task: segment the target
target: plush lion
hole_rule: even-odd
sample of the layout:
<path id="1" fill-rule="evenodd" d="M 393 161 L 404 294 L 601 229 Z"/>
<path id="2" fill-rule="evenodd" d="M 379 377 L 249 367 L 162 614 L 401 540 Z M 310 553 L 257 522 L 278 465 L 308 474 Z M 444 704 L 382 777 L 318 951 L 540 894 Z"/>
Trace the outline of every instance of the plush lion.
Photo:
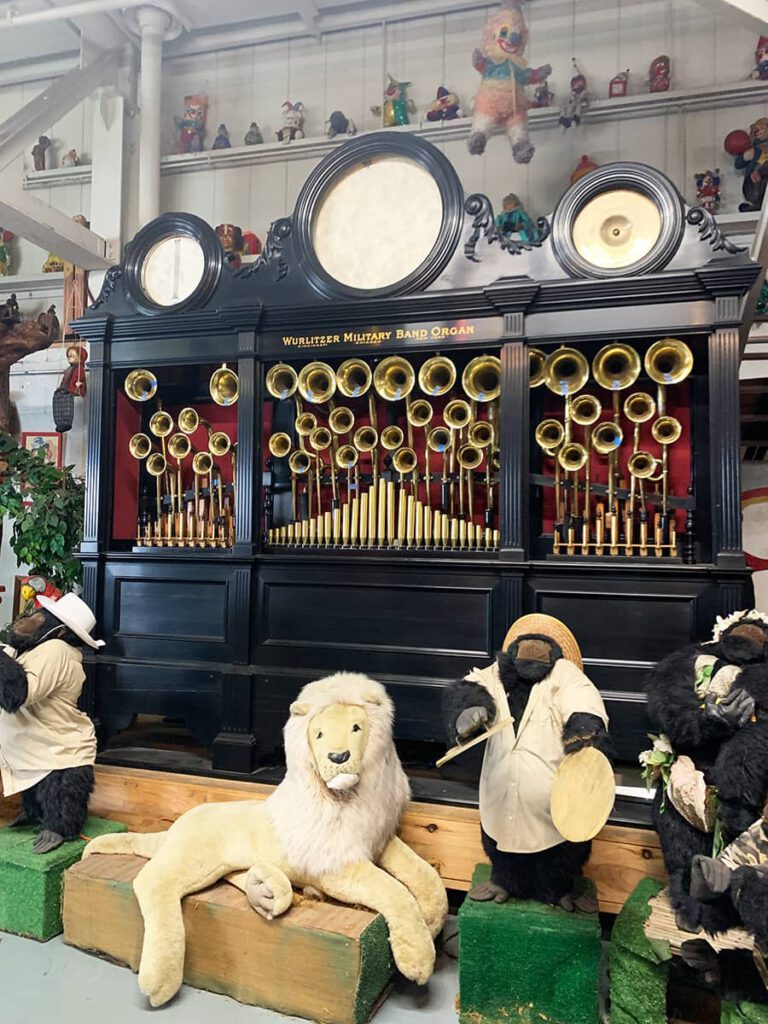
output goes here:
<path id="1" fill-rule="evenodd" d="M 396 828 L 409 796 L 409 787 L 392 739 L 393 705 L 382 686 L 361 674 L 339 673 L 305 686 L 292 706 L 284 731 L 287 771 L 284 779 L 265 802 L 249 801 L 201 805 L 183 814 L 166 833 L 102 836 L 90 842 L 84 854 L 132 853 L 151 859 L 134 880 L 134 888 L 144 920 L 144 937 L 138 985 L 156 1007 L 172 998 L 182 984 L 185 941 L 180 899 L 225 877 L 244 890 L 254 909 L 268 919 L 283 913 L 292 905 L 293 885 L 314 888 L 329 897 L 380 912 L 388 923 L 391 948 L 397 967 L 406 977 L 423 985 L 431 975 L 435 958 L 434 937 L 441 931 L 447 911 L 447 895 L 437 872 L 396 837 Z"/>

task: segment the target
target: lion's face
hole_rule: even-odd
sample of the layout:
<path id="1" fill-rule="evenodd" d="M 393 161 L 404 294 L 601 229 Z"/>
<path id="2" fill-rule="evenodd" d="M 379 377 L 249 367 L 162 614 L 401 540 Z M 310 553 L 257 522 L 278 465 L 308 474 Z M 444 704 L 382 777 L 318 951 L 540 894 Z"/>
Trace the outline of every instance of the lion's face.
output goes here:
<path id="1" fill-rule="evenodd" d="M 365 709 L 356 705 L 334 704 L 322 710 L 310 720 L 308 733 L 310 749 L 319 775 L 328 788 L 334 790 L 347 790 L 355 787 L 359 781 L 369 734 L 369 721 Z"/>

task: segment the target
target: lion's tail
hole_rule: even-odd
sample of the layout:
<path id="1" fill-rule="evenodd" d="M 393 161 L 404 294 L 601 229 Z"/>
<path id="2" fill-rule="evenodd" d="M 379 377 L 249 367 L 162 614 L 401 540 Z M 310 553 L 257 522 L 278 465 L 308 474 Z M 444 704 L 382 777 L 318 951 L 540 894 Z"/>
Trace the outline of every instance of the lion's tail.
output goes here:
<path id="1" fill-rule="evenodd" d="M 129 832 L 103 835 L 89 841 L 83 853 L 83 859 L 93 854 L 133 854 L 150 859 L 158 852 L 167 836 L 167 832 L 145 833 L 134 833 Z"/>

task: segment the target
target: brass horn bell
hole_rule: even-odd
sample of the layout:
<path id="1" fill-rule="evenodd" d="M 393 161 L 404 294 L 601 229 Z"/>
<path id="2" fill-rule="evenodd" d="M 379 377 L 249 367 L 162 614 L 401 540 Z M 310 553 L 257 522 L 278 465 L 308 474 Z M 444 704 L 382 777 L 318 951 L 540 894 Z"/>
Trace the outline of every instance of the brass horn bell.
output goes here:
<path id="1" fill-rule="evenodd" d="M 565 434 L 563 425 L 557 420 L 552 418 L 543 420 L 536 428 L 535 435 L 535 441 L 540 447 L 546 451 L 551 451 L 557 448 L 562 444 Z"/>
<path id="2" fill-rule="evenodd" d="M 561 467 L 568 472 L 577 472 L 583 468 L 587 461 L 589 456 L 586 448 L 581 444 L 577 442 L 570 442 L 567 444 L 563 445 L 559 452 L 557 457 Z"/>
<path id="3" fill-rule="evenodd" d="M 129 441 L 129 451 L 132 457 L 139 460 L 146 458 L 150 453 L 152 449 L 152 441 L 146 434 L 141 432 L 133 435 Z"/>
<path id="4" fill-rule="evenodd" d="M 639 354 L 631 346 L 621 343 L 615 343 L 602 347 L 593 360 L 592 369 L 593 377 L 600 387 L 610 391 L 623 390 L 633 385 L 639 376 L 641 369 L 641 362 Z"/>
<path id="5" fill-rule="evenodd" d="M 191 407 L 184 407 L 180 412 L 178 418 L 178 425 L 181 432 L 187 435 L 194 434 L 200 425 L 200 419 L 199 415 L 195 409 Z"/>
<path id="6" fill-rule="evenodd" d="M 545 381 L 545 365 L 547 356 L 543 350 L 536 348 L 529 348 L 529 387 L 534 388 L 543 385 Z"/>
<path id="7" fill-rule="evenodd" d="M 651 432 L 654 439 L 658 444 L 665 445 L 670 445 L 676 443 L 680 438 L 682 431 L 682 427 L 680 421 L 672 416 L 666 415 L 658 418 L 653 424 L 651 428 Z"/>
<path id="8" fill-rule="evenodd" d="M 190 454 L 191 448 L 191 443 L 188 436 L 184 432 L 173 434 L 169 439 L 167 449 L 170 456 L 178 461 L 185 459 Z"/>
<path id="9" fill-rule="evenodd" d="M 348 434 L 354 426 L 355 418 L 354 414 L 351 409 L 345 406 L 337 406 L 330 414 L 328 418 L 328 424 L 332 432 L 337 435 Z"/>
<path id="10" fill-rule="evenodd" d="M 489 402 L 499 397 L 500 392 L 501 360 L 496 356 L 482 355 L 472 359 L 467 365 L 462 376 L 462 386 L 464 391 L 471 400 L 478 402 Z"/>
<path id="11" fill-rule="evenodd" d="M 223 431 L 213 431 L 209 437 L 208 448 L 210 453 L 217 457 L 221 457 L 227 454 L 230 450 L 232 446 L 231 440 L 228 434 Z"/>
<path id="12" fill-rule="evenodd" d="M 460 466 L 466 470 L 474 470 L 480 465 L 483 459 L 482 450 L 471 444 L 464 444 L 459 449 L 457 455 L 457 459 Z"/>
<path id="13" fill-rule="evenodd" d="M 298 375 L 292 366 L 284 363 L 274 364 L 268 371 L 265 380 L 265 386 L 269 394 L 275 399 L 284 400 L 292 396 L 296 391 L 298 384 Z"/>
<path id="14" fill-rule="evenodd" d="M 437 453 L 442 453 L 446 451 L 451 447 L 452 435 L 451 431 L 447 428 L 443 426 L 437 426 L 431 429 L 427 437 L 427 444 L 429 449 Z"/>
<path id="15" fill-rule="evenodd" d="M 378 442 L 378 432 L 372 427 L 367 425 L 363 425 L 356 430 L 353 436 L 353 443 L 356 449 L 361 452 L 368 452 L 373 450 L 376 446 Z"/>
<path id="16" fill-rule="evenodd" d="M 650 346 L 645 356 L 645 369 L 648 375 L 657 385 L 674 385 L 680 383 L 688 377 L 694 366 L 693 354 L 689 346 L 683 341 L 673 338 L 663 338 Z"/>
<path id="17" fill-rule="evenodd" d="M 271 455 L 276 458 L 282 458 L 289 454 L 292 444 L 290 436 L 284 432 L 276 432 L 269 437 L 268 444 L 268 448 Z"/>
<path id="18" fill-rule="evenodd" d="M 409 447 L 400 447 L 395 453 L 392 458 L 392 465 L 394 470 L 402 475 L 410 474 L 416 469 L 417 463 L 417 457 L 415 451 Z"/>
<path id="19" fill-rule="evenodd" d="M 163 438 L 167 436 L 172 432 L 174 424 L 171 416 L 166 411 L 158 411 L 153 414 L 149 422 L 149 430 L 155 437 Z"/>
<path id="20" fill-rule="evenodd" d="M 624 414 L 632 423 L 641 424 L 646 422 L 655 415 L 656 404 L 653 398 L 645 392 L 634 392 L 628 396 L 624 403 Z"/>
<path id="21" fill-rule="evenodd" d="M 215 370 L 211 377 L 209 384 L 210 395 L 216 404 L 225 407 L 233 405 L 237 402 L 239 394 L 239 382 L 237 374 L 224 363 L 219 369 Z"/>
<path id="22" fill-rule="evenodd" d="M 447 403 L 444 409 L 443 416 L 445 423 L 453 430 L 461 430 L 470 422 L 472 414 L 471 409 L 468 403 L 462 399 L 454 399 Z"/>
<path id="23" fill-rule="evenodd" d="M 394 425 L 384 427 L 380 435 L 380 442 L 383 448 L 389 451 L 393 451 L 399 448 L 403 445 L 404 436 L 401 427 Z"/>
<path id="24" fill-rule="evenodd" d="M 547 357 L 544 370 L 544 381 L 548 389 L 554 393 L 563 396 L 575 394 L 586 384 L 589 376 L 589 365 L 584 355 L 576 349 L 563 346 L 553 352 Z"/>
<path id="25" fill-rule="evenodd" d="M 124 388 L 125 392 L 130 399 L 137 402 L 144 402 L 149 400 L 155 395 L 158 385 L 157 377 L 151 371 L 144 369 L 135 369 L 128 374 L 124 383 Z"/>
<path id="26" fill-rule="evenodd" d="M 416 379 L 414 368 L 406 359 L 398 356 L 388 356 L 377 365 L 373 375 L 373 386 L 379 396 L 388 402 L 403 399 L 412 392 Z"/>
<path id="27" fill-rule="evenodd" d="M 590 426 L 597 422 L 601 413 L 601 407 L 600 403 L 594 396 L 587 394 L 582 394 L 575 397 L 571 402 L 570 411 L 571 419 L 577 424 L 581 426 Z"/>
<path id="28" fill-rule="evenodd" d="M 456 380 L 456 367 L 452 361 L 446 357 L 440 356 L 435 356 L 430 358 L 421 366 L 418 376 L 419 387 L 424 393 L 433 397 L 444 395 L 452 389 Z"/>
<path id="29" fill-rule="evenodd" d="M 647 479 L 653 476 L 658 467 L 658 463 L 651 453 L 643 450 L 640 450 L 630 455 L 627 463 L 627 467 L 630 474 L 637 479 Z"/>
<path id="30" fill-rule="evenodd" d="M 372 372 L 368 364 L 359 358 L 351 358 L 346 360 L 341 364 L 336 372 L 336 380 L 338 389 L 345 397 L 350 398 L 358 397 L 364 394 L 369 390 L 372 379 Z"/>
<path id="31" fill-rule="evenodd" d="M 623 432 L 620 426 L 612 421 L 603 421 L 595 429 L 592 435 L 592 445 L 596 452 L 603 455 L 607 455 L 619 448 L 623 441 Z"/>
<path id="32" fill-rule="evenodd" d="M 305 365 L 300 371 L 298 377 L 298 391 L 302 398 L 311 404 L 322 404 L 327 402 L 334 396 L 337 386 L 336 377 L 332 367 L 326 363 L 318 361 L 314 361 Z"/>

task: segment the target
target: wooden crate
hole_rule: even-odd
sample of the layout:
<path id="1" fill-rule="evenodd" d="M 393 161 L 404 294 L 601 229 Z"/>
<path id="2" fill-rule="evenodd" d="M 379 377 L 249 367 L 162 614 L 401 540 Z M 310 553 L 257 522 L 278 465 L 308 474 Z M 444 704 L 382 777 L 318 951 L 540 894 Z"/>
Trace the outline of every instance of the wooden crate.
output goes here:
<path id="1" fill-rule="evenodd" d="M 181 814 L 200 803 L 249 799 L 265 799 L 275 787 L 269 785 L 112 766 L 97 766 L 95 791 L 90 804 L 93 813 L 123 821 L 134 831 L 155 831 L 169 826 Z M 479 811 L 474 808 L 411 802 L 401 820 L 400 837 L 439 871 L 447 888 L 468 891 L 476 864 L 485 860 L 480 837 Z M 617 913 L 641 879 L 648 877 L 665 880 L 666 876 L 657 834 L 650 830 L 607 825 L 596 838 L 586 873 L 596 884 L 601 911 Z"/>
<path id="2" fill-rule="evenodd" d="M 361 1024 L 371 1016 L 387 988 L 392 972 L 387 929 L 382 916 L 349 906 L 301 900 L 283 916 L 268 923 L 254 911 L 241 891 L 223 882 L 183 899 L 183 912 L 186 934 L 185 982 L 195 987 L 227 995 L 241 1002 L 328 1024 Z M 138 970 L 144 926 L 131 883 L 146 861 L 136 856 L 95 855 L 70 868 L 64 876 L 63 908 L 65 942 Z"/>

